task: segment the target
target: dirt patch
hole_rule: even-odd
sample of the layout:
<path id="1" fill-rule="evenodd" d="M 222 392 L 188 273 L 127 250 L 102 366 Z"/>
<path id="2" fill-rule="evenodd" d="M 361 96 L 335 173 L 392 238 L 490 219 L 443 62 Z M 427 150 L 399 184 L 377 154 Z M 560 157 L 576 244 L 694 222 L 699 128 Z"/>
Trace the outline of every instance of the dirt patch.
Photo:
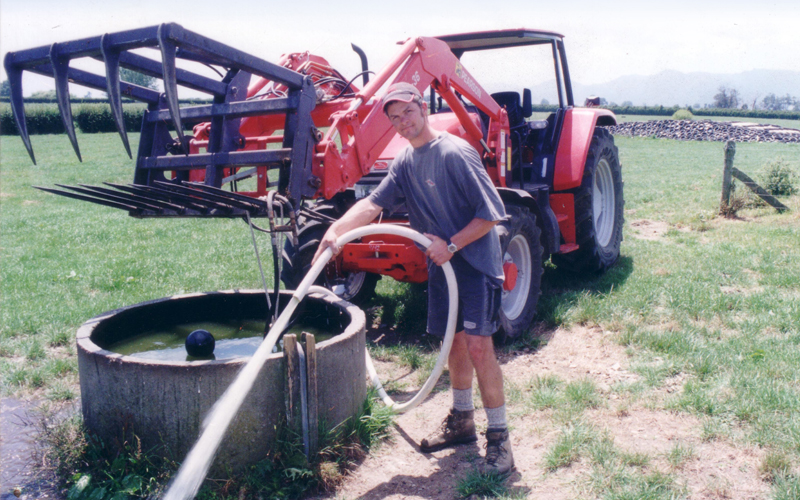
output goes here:
<path id="1" fill-rule="evenodd" d="M 612 391 L 606 394 L 600 407 L 586 412 L 583 419 L 598 432 L 611 438 L 619 450 L 647 455 L 650 459 L 647 469 L 673 473 L 679 485 L 684 485 L 691 499 L 768 499 L 769 486 L 759 478 L 758 467 L 764 455 L 760 449 L 739 447 L 725 441 L 702 441 L 702 422 L 689 415 L 654 409 L 641 402 L 652 398 L 640 398 L 634 401 Z M 478 463 L 483 452 L 483 437 L 477 443 L 429 454 L 419 452 L 417 442 L 440 424 L 450 408 L 450 394 L 446 390 L 436 392 L 414 410 L 398 417 L 392 442 L 385 444 L 354 470 L 337 492 L 320 498 L 399 499 L 451 499 L 457 497 L 456 484 Z M 629 360 L 624 348 L 614 342 L 614 334 L 597 327 L 580 326 L 570 329 L 559 329 L 544 333 L 545 344 L 540 349 L 506 353 L 501 356 L 501 364 L 506 380 L 523 385 L 536 376 L 553 375 L 567 381 L 590 379 L 602 392 L 618 382 L 636 381 L 640 377 L 629 370 Z M 510 404 L 509 413 L 516 467 L 507 484 L 515 495 L 528 498 L 571 499 L 586 495 L 591 467 L 583 460 L 549 472 L 544 465 L 545 455 L 562 432 L 564 422 L 556 422 L 549 411 L 530 412 Z M 681 390 L 685 376 L 678 374 L 653 391 L 654 396 Z M 675 467 L 667 457 L 676 446 L 691 450 L 687 459 Z M 486 428 L 484 411 L 476 411 L 476 423 L 481 430 Z M 385 365 L 386 373 L 403 376 Z"/>
<path id="2" fill-rule="evenodd" d="M 761 478 L 758 469 L 764 457 L 764 451 L 753 447 L 742 449 L 725 442 L 699 443 L 695 448 L 697 458 L 690 461 L 684 468 L 682 475 L 686 478 L 691 497 L 704 500 L 719 499 L 744 500 L 769 498 L 770 487 Z"/>
<path id="3" fill-rule="evenodd" d="M 630 225 L 633 230 L 632 236 L 639 239 L 654 241 L 659 239 L 665 235 L 670 228 L 668 223 L 661 221 L 654 221 L 646 219 L 631 221 Z"/>
<path id="4" fill-rule="evenodd" d="M 524 383 L 537 376 L 554 375 L 566 381 L 585 379 L 591 379 L 601 391 L 607 392 L 613 384 L 623 381 L 637 381 L 639 376 L 627 370 L 628 358 L 623 347 L 614 342 L 614 333 L 604 331 L 598 327 L 577 326 L 570 329 L 559 329 L 542 335 L 545 345 L 532 354 L 514 353 L 508 362 L 501 355 L 501 362 L 505 377 L 513 382 Z"/>
<path id="5" fill-rule="evenodd" d="M 605 409 L 596 412 L 590 419 L 603 426 L 618 447 L 631 453 L 644 453 L 652 458 L 648 467 L 675 473 L 686 486 L 692 499 L 746 499 L 767 498 L 769 491 L 768 485 L 762 481 L 758 469 L 764 455 L 763 451 L 756 448 L 738 448 L 724 441 L 703 441 L 700 436 L 701 422 L 694 417 L 684 414 L 638 408 L 623 415 L 610 415 Z M 679 464 L 670 463 L 669 453 L 678 447 L 689 450 L 687 459 Z"/>

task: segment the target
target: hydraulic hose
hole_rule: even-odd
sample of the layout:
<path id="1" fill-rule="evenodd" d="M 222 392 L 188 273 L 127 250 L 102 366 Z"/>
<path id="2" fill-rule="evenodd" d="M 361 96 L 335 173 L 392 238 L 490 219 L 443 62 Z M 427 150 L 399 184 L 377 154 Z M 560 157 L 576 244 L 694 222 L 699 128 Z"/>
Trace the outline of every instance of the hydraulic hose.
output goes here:
<path id="1" fill-rule="evenodd" d="M 164 496 L 164 500 L 181 500 L 195 498 L 230 423 L 236 415 L 278 339 L 288 323 L 292 314 L 307 293 L 332 256 L 332 252 L 328 247 L 308 272 L 252 357 L 240 371 L 236 378 L 212 408 L 204 420 L 201 434 L 183 462 L 175 478 Z M 410 400 L 401 404 L 396 403 L 383 391 L 367 351 L 367 364 L 373 384 L 380 388 L 379 393 L 386 404 L 400 412 L 406 411 L 414 407 L 428 395 L 440 376 L 452 345 L 457 317 L 457 289 L 455 276 L 450 263 L 446 262 L 442 267 L 445 273 L 449 291 L 448 321 L 440 355 L 432 373 L 419 392 Z M 426 247 L 431 244 L 431 240 L 417 232 L 405 227 L 387 224 L 365 226 L 348 232 L 337 239 L 337 246 L 341 246 L 353 240 L 372 234 L 388 234 L 406 237 Z M 327 289 L 314 286 L 312 291 L 330 293 Z"/>

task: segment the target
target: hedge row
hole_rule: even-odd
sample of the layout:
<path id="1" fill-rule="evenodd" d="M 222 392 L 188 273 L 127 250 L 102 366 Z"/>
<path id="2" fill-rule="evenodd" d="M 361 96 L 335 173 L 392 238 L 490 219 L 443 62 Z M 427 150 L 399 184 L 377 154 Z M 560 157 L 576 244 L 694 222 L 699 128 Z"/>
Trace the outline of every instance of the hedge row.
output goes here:
<path id="1" fill-rule="evenodd" d="M 780 119 L 793 119 L 800 120 L 800 111 L 786 111 L 764 110 L 748 110 L 726 109 L 703 108 L 695 110 L 690 108 L 688 109 L 696 116 L 710 116 L 733 117 L 765 118 Z"/>
<path id="2" fill-rule="evenodd" d="M 63 133 L 64 129 L 63 122 L 58 112 L 57 108 L 52 105 L 42 104 L 25 105 L 27 120 L 26 120 L 29 133 L 34 134 L 50 134 Z M 0 135 L 19 135 L 17 127 L 12 114 L 10 106 L 3 104 L 0 108 Z"/>
<path id="3" fill-rule="evenodd" d="M 658 106 L 603 106 L 618 115 L 641 115 L 672 116 L 678 109 L 688 109 L 694 116 L 711 116 L 749 118 L 796 119 L 800 119 L 800 111 L 745 110 L 739 109 L 707 108 L 693 109 L 692 107 L 686 108 Z M 551 105 L 534 105 L 533 110 L 539 112 L 554 112 L 558 107 Z"/>
<path id="4" fill-rule="evenodd" d="M 72 107 L 73 121 L 78 129 L 84 133 L 115 132 L 116 128 L 110 108 L 107 104 L 79 104 Z M 56 105 L 50 104 L 33 104 L 25 106 L 27 127 L 30 134 L 51 134 L 64 133 L 63 121 Z M 123 105 L 123 113 L 126 130 L 130 132 L 138 132 L 141 127 L 145 106 L 139 104 Z M 0 108 L 0 135 L 18 135 L 19 133 L 9 105 L 2 104 Z"/>
<path id="5" fill-rule="evenodd" d="M 108 105 L 96 104 L 85 104 L 79 106 L 77 112 L 73 114 L 76 123 L 80 130 L 85 133 L 111 132 L 115 132 L 116 128 L 111 110 Z M 146 107 L 141 106 L 127 106 L 123 107 L 123 114 L 126 131 L 139 131 L 144 113 Z"/>

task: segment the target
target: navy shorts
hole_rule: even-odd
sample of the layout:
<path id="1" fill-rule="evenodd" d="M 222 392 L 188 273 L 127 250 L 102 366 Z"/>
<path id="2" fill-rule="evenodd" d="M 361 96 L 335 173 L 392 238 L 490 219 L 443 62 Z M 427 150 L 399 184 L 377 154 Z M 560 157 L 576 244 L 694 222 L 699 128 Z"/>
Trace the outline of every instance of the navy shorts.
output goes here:
<path id="1" fill-rule="evenodd" d="M 455 332 L 464 331 L 469 335 L 490 336 L 499 329 L 499 311 L 501 304 L 501 290 L 499 285 L 465 261 L 459 254 L 455 254 L 450 260 L 458 285 L 458 318 Z M 449 293 L 444 270 L 428 259 L 428 333 L 440 336 L 445 336 L 448 316 Z"/>

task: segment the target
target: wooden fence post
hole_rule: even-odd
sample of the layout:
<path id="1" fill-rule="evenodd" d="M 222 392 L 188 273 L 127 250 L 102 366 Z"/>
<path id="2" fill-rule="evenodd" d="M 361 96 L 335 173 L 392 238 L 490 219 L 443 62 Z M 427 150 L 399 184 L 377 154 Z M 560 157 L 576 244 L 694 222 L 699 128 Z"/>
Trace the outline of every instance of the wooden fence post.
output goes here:
<path id="1" fill-rule="evenodd" d="M 302 432 L 301 407 L 299 364 L 299 360 L 297 350 L 297 340 L 295 334 L 285 334 L 283 337 L 283 352 L 286 369 L 285 390 L 285 397 L 287 425 L 300 436 Z"/>
<path id="2" fill-rule="evenodd" d="M 309 444 L 310 456 L 313 456 L 317 452 L 319 440 L 318 408 L 317 369 L 317 355 L 314 335 L 303 331 L 301 338 L 304 342 L 305 346 L 307 378 L 307 402 L 308 414 L 309 436 Z"/>
<path id="3" fill-rule="evenodd" d="M 733 162 L 735 154 L 735 141 L 727 141 L 725 145 L 725 161 L 723 174 L 722 191 L 720 206 L 720 214 L 727 215 L 731 212 L 730 207 L 730 195 L 733 178 L 740 180 L 747 187 L 771 206 L 781 212 L 790 210 L 786 206 L 781 203 L 773 196 L 768 193 L 751 178 L 733 166 Z"/>
<path id="4" fill-rule="evenodd" d="M 720 207 L 720 213 L 723 214 L 727 213 L 730 205 L 730 194 L 732 182 L 732 176 L 733 162 L 735 154 L 735 142 L 730 140 L 726 142 L 724 149 L 725 153 L 722 188 L 722 193 Z"/>

